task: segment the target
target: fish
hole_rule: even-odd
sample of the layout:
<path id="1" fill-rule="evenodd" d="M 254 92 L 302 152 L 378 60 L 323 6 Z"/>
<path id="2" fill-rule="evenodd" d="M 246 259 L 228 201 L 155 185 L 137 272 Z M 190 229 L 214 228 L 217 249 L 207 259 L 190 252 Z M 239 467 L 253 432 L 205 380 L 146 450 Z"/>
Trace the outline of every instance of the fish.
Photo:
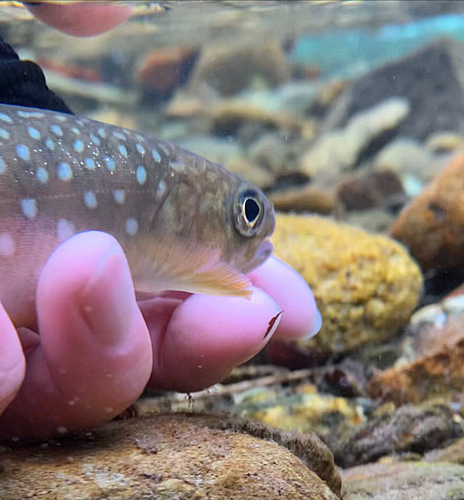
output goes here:
<path id="1" fill-rule="evenodd" d="M 38 278 L 47 260 L 58 245 L 77 233 L 90 230 L 104 231 L 114 236 L 126 254 L 137 292 L 154 295 L 169 291 L 250 297 L 250 283 L 246 274 L 264 262 L 273 253 L 270 238 L 276 225 L 273 206 L 261 190 L 249 181 L 219 165 L 170 143 L 142 133 L 106 124 L 83 117 L 48 110 L 0 104 L 0 299 L 15 326 L 27 326 L 35 322 L 35 295 Z"/>

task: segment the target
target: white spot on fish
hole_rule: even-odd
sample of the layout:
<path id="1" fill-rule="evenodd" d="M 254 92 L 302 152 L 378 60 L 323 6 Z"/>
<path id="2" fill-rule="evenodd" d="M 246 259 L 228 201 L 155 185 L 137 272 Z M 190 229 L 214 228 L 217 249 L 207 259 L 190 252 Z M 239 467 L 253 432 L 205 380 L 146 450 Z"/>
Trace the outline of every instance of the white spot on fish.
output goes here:
<path id="1" fill-rule="evenodd" d="M 86 191 L 84 194 L 84 202 L 87 207 L 87 208 L 94 209 L 97 207 L 97 201 L 95 193 L 92 191 Z"/>
<path id="2" fill-rule="evenodd" d="M 104 128 L 102 127 L 100 127 L 97 132 L 100 137 L 104 138 L 106 137 L 106 133 Z"/>
<path id="3" fill-rule="evenodd" d="M 114 159 L 108 156 L 106 156 L 105 155 L 104 160 L 109 171 L 113 172 L 115 170 L 116 166 Z"/>
<path id="4" fill-rule="evenodd" d="M 0 128 L 0 137 L 4 139 L 9 139 L 10 135 L 8 131 L 2 128 Z"/>
<path id="5" fill-rule="evenodd" d="M 44 114 L 40 112 L 30 111 L 19 111 L 17 112 L 18 116 L 19 116 L 23 118 L 43 118 L 44 116 Z"/>
<path id="6" fill-rule="evenodd" d="M 11 117 L 4 113 L 0 113 L 0 120 L 1 120 L 8 123 L 12 123 L 13 119 L 12 121 Z"/>
<path id="7" fill-rule="evenodd" d="M 30 159 L 30 154 L 29 149 L 26 145 L 22 144 L 18 144 L 20 145 L 17 145 L 16 150 L 19 157 L 24 160 L 27 161 Z"/>
<path id="8" fill-rule="evenodd" d="M 67 120 L 67 116 L 64 114 L 58 114 L 54 117 L 56 117 L 56 119 L 62 122 L 68 121 Z"/>
<path id="9" fill-rule="evenodd" d="M 125 145 L 121 144 L 119 144 L 118 147 L 119 153 L 126 158 L 128 157 L 128 155 L 127 150 Z"/>
<path id="10" fill-rule="evenodd" d="M 146 169 L 142 166 L 138 166 L 136 172 L 137 182 L 141 185 L 142 185 L 146 182 L 147 178 L 147 173 Z"/>
<path id="11" fill-rule="evenodd" d="M 165 193 L 166 189 L 166 184 L 162 179 L 158 184 L 157 191 L 158 195 L 163 195 Z"/>
<path id="12" fill-rule="evenodd" d="M 81 131 L 76 127 L 72 127 L 71 129 L 74 134 L 79 135 L 80 135 Z"/>
<path id="13" fill-rule="evenodd" d="M 71 406 L 74 406 L 75 405 L 75 401 L 73 400 L 71 400 L 67 403 Z"/>
<path id="14" fill-rule="evenodd" d="M 81 153 L 82 152 L 84 148 L 84 144 L 83 141 L 79 140 L 76 140 L 73 145 L 74 150 L 79 153 Z"/>
<path id="15" fill-rule="evenodd" d="M 91 141 L 95 144 L 95 145 L 100 146 L 101 142 L 99 138 L 95 135 L 91 133 L 89 136 Z"/>
<path id="16" fill-rule="evenodd" d="M 164 144 L 163 143 L 159 143 L 159 147 L 165 154 L 167 156 L 169 155 L 169 151 L 168 147 Z"/>
<path id="17" fill-rule="evenodd" d="M 16 248 L 16 246 L 13 238 L 11 234 L 9 233 L 3 233 L 1 234 L 0 235 L 0 255 L 6 257 L 8 257 L 14 255 Z"/>
<path id="18" fill-rule="evenodd" d="M 136 219 L 132 218 L 128 218 L 126 221 L 125 226 L 126 231 L 128 235 L 132 236 L 136 234 L 138 229 L 138 223 Z"/>
<path id="19" fill-rule="evenodd" d="M 63 131 L 60 125 L 55 124 L 51 124 L 50 126 L 50 130 L 56 135 L 58 136 L 62 136 L 63 135 Z"/>
<path id="20" fill-rule="evenodd" d="M 76 230 L 73 224 L 69 221 L 65 219 L 59 219 L 57 223 L 57 236 L 60 241 L 63 241 L 74 235 L 76 232 Z"/>
<path id="21" fill-rule="evenodd" d="M 115 410 L 111 407 L 106 407 L 105 410 L 106 413 L 113 413 L 114 411 Z"/>
<path id="22" fill-rule="evenodd" d="M 60 426 L 56 428 L 57 433 L 62 435 L 68 433 L 68 429 L 67 428 L 63 426 Z"/>
<path id="23" fill-rule="evenodd" d="M 95 168 L 95 163 L 93 159 L 91 158 L 85 158 L 84 163 L 85 168 L 89 170 L 94 170 Z"/>
<path id="24" fill-rule="evenodd" d="M 38 140 L 41 138 L 41 134 L 40 133 L 36 128 L 32 127 L 28 127 L 28 133 L 31 138 Z"/>
<path id="25" fill-rule="evenodd" d="M 38 211 L 37 206 L 36 200 L 32 198 L 23 198 L 20 202 L 21 208 L 23 213 L 27 218 L 32 219 L 36 216 Z"/>
<path id="26" fill-rule="evenodd" d="M 48 138 L 45 143 L 48 149 L 53 150 L 55 150 L 55 143 L 49 138 Z"/>
<path id="27" fill-rule="evenodd" d="M 44 167 L 40 166 L 42 167 L 38 167 L 36 171 L 36 177 L 38 181 L 44 184 L 45 183 L 48 181 L 49 177 L 47 170 Z"/>
<path id="28" fill-rule="evenodd" d="M 73 175 L 73 173 L 70 165 L 66 162 L 62 162 L 58 165 L 58 169 L 57 174 L 59 179 L 63 181 L 68 181 L 72 179 Z"/>
<path id="29" fill-rule="evenodd" d="M 136 146 L 137 151 L 143 156 L 144 155 L 146 151 L 143 145 L 139 143 L 137 143 Z"/>
<path id="30" fill-rule="evenodd" d="M 121 205 L 124 203 L 125 199 L 125 192 L 123 189 L 113 190 L 113 197 L 116 203 L 120 204 Z"/>
<path id="31" fill-rule="evenodd" d="M 6 169 L 6 165 L 4 160 L 2 156 L 0 156 L 0 175 L 4 173 L 5 173 Z"/>
<path id="32" fill-rule="evenodd" d="M 120 140 L 124 140 L 128 139 L 126 137 L 123 133 L 118 132 L 114 132 L 114 136 L 120 139 Z"/>
<path id="33" fill-rule="evenodd" d="M 152 149 L 151 152 L 152 156 L 155 161 L 159 162 L 161 161 L 161 157 L 157 150 L 156 149 Z"/>

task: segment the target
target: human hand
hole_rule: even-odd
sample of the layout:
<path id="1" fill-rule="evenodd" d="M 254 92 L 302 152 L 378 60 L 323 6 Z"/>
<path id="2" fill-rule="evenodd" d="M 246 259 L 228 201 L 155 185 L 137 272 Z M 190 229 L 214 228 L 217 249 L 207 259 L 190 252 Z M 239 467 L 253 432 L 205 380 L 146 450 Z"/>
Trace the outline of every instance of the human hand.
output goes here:
<path id="1" fill-rule="evenodd" d="M 100 2 L 79 2 L 68 4 L 58 4 L 43 2 L 24 2 L 24 4 L 32 14 L 46 24 L 59 30 L 71 35 L 84 37 L 98 35 L 105 32 L 126 21 L 131 15 L 133 11 L 133 7 L 129 5 L 119 5 L 112 2 Z"/>
<path id="2" fill-rule="evenodd" d="M 122 412 L 136 400 L 146 386 L 188 392 L 202 389 L 222 380 L 232 368 L 248 360 L 263 348 L 271 337 L 293 339 L 315 334 L 320 326 L 320 318 L 310 289 L 299 275 L 289 267 L 273 257 L 249 275 L 254 285 L 252 299 L 203 295 L 178 294 L 137 302 L 127 261 L 120 246 L 112 236 L 97 231 L 76 234 L 57 248 L 42 271 L 37 288 L 38 331 L 19 329 L 18 334 L 4 311 L 0 307 L 0 414 L 0 439 L 19 437 L 47 437 L 71 430 L 84 429 L 102 424 Z"/>

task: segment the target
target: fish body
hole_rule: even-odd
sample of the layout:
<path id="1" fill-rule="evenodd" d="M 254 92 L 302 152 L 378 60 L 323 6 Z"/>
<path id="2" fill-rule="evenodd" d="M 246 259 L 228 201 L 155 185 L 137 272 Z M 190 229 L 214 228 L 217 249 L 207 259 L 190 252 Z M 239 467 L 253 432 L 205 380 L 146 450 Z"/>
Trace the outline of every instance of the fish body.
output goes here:
<path id="1" fill-rule="evenodd" d="M 28 325 L 35 319 L 35 294 L 38 277 L 48 257 L 59 244 L 76 233 L 88 230 L 104 231 L 116 237 L 126 253 L 137 290 L 150 293 L 172 290 L 246 296 L 249 283 L 244 275 L 265 260 L 273 250 L 268 238 L 273 232 L 275 221 L 272 205 L 256 186 L 222 167 L 194 154 L 148 135 L 105 124 L 88 119 L 51 111 L 4 105 L 0 106 L 0 299 L 16 326 Z"/>

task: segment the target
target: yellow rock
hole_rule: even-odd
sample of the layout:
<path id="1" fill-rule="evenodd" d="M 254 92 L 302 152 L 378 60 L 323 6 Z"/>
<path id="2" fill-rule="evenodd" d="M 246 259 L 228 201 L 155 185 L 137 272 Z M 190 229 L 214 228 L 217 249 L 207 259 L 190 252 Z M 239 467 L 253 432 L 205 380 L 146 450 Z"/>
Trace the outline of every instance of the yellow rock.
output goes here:
<path id="1" fill-rule="evenodd" d="M 305 279 L 312 289 L 323 318 L 323 327 L 316 337 L 307 341 L 301 341 L 301 345 L 311 350 L 329 354 L 344 352 L 366 343 L 387 340 L 406 325 L 419 298 L 423 282 L 419 268 L 402 246 L 388 237 L 369 234 L 360 229 L 322 217 L 278 214 L 276 230 L 272 239 L 276 256 L 293 266 Z"/>

